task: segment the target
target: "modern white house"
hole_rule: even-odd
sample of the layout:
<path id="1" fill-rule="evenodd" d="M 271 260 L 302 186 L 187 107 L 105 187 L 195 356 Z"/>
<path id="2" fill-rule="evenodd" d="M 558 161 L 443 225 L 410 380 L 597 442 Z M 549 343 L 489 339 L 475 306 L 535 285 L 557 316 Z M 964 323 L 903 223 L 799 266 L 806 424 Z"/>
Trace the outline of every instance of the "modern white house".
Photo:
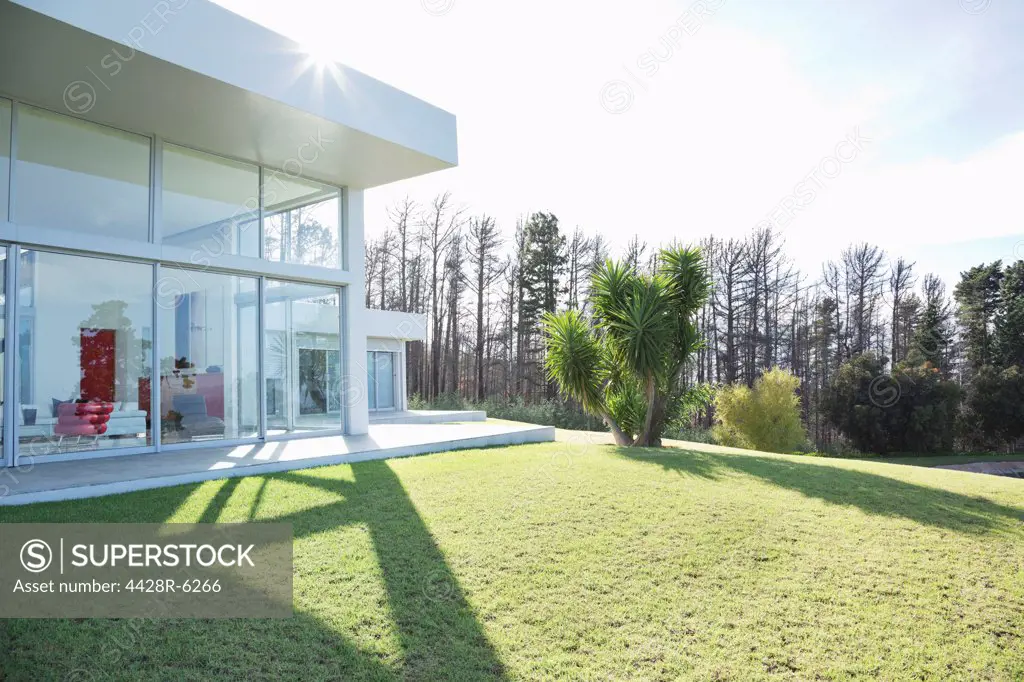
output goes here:
<path id="1" fill-rule="evenodd" d="M 364 281 L 363 190 L 451 167 L 458 162 L 455 116 L 349 68 L 316 60 L 293 42 L 205 0 L 0 0 L 0 381 L 3 465 L 161 452 L 309 437 L 367 434 L 372 412 L 405 409 L 405 341 L 424 338 L 425 323 L 419 315 L 366 310 Z"/>

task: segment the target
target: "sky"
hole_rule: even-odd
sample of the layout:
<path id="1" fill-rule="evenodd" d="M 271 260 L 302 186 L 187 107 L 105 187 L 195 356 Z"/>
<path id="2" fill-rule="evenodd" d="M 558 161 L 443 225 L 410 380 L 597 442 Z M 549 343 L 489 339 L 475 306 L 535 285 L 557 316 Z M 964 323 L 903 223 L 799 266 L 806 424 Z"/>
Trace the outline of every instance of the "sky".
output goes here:
<path id="1" fill-rule="evenodd" d="M 1024 259 L 1024 87 L 1024 3 L 1020 0 L 537 0 L 391 0 L 387 2 L 303 0 L 218 0 L 219 4 L 298 41 L 319 56 L 333 58 L 457 115 L 460 163 L 457 168 L 366 191 L 366 225 L 369 238 L 387 227 L 386 208 L 407 194 L 422 204 L 446 189 L 473 215 L 489 214 L 509 236 L 518 218 L 536 210 L 556 213 L 565 231 L 601 232 L 618 250 L 635 234 L 651 244 L 696 240 L 704 236 L 740 237 L 769 222 L 784 234 L 788 254 L 811 280 L 850 243 L 867 241 L 916 263 L 919 274 L 934 272 L 952 285 L 960 271 L 983 261 Z"/>

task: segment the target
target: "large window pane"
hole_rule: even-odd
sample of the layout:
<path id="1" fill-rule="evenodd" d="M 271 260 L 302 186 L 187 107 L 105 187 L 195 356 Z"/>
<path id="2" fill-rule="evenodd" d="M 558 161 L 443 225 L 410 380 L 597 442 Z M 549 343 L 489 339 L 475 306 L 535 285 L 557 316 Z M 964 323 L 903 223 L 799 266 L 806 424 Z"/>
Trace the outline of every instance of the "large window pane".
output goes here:
<path id="1" fill-rule="evenodd" d="M 338 430 L 342 429 L 340 315 L 340 292 L 338 288 L 267 280 L 265 296 L 265 377 L 267 393 L 267 433 L 271 435 L 328 429 Z"/>
<path id="2" fill-rule="evenodd" d="M 258 388 L 259 375 L 258 279 L 164 267 L 158 287 L 162 443 L 168 443 L 245 438 L 258 436 L 259 415 Z"/>
<path id="3" fill-rule="evenodd" d="M 26 225 L 61 229 L 76 232 L 143 241 L 149 240 L 149 221 L 150 141 L 146 138 L 25 106 L 19 106 L 15 196 L 15 221 Z"/>
<path id="4" fill-rule="evenodd" d="M 340 190 L 308 180 L 288 177 L 271 171 L 266 171 L 263 193 L 264 213 L 264 259 L 336 268 L 340 267 L 341 251 L 340 226 Z"/>
<path id="5" fill-rule="evenodd" d="M 259 172 L 257 167 L 175 146 L 164 145 L 162 159 L 162 243 L 200 250 L 204 259 L 211 260 L 222 254 L 232 254 L 259 257 L 259 236 L 258 213 Z"/>
<path id="6" fill-rule="evenodd" d="M 0 222 L 7 221 L 9 201 L 8 201 L 10 169 L 10 142 L 11 120 L 11 103 L 0 98 Z"/>
<path id="7" fill-rule="evenodd" d="M 21 334 L 18 341 L 19 454 L 34 456 L 145 445 L 149 443 L 153 313 L 152 266 L 148 265 L 26 250 L 19 265 L 17 311 Z"/>

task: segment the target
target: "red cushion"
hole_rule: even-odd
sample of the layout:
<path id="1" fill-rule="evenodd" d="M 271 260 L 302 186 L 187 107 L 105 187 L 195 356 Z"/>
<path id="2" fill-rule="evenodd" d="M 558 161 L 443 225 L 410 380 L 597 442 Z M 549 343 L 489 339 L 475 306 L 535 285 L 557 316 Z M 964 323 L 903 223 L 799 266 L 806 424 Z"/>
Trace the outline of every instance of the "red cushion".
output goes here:
<path id="1" fill-rule="evenodd" d="M 58 408 L 58 417 L 62 417 L 66 415 L 104 415 L 112 413 L 113 409 L 113 404 L 108 402 L 89 402 L 87 403 L 63 403 Z"/>

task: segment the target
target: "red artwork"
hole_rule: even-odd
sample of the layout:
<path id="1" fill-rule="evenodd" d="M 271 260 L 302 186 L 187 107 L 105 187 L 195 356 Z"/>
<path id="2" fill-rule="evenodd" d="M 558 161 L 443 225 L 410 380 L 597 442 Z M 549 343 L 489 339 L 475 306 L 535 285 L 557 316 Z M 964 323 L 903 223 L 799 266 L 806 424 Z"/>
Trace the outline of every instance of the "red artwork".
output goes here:
<path id="1" fill-rule="evenodd" d="M 111 329 L 81 329 L 80 342 L 80 364 L 81 368 L 80 393 L 82 399 L 88 401 L 114 401 L 116 377 L 116 331 Z"/>

